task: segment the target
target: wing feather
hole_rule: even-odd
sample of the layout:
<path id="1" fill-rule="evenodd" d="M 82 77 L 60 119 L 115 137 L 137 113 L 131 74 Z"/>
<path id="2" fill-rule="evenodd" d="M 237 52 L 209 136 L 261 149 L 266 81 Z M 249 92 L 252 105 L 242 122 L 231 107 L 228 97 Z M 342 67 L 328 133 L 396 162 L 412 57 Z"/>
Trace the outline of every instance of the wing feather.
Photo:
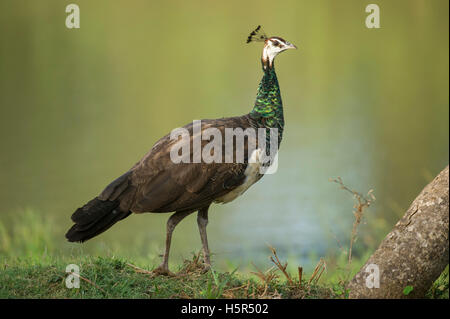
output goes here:
<path id="1" fill-rule="evenodd" d="M 245 158 L 244 163 L 221 163 L 174 163 L 170 158 L 170 151 L 174 143 L 169 134 L 159 140 L 149 152 L 131 170 L 130 182 L 136 190 L 130 209 L 135 212 L 163 212 L 178 211 L 186 209 L 197 209 L 202 207 L 227 193 L 244 182 L 245 178 L 244 173 L 247 163 L 247 143 L 245 143 Z M 215 127 L 219 129 L 224 139 L 225 128 L 239 128 L 245 129 L 252 126 L 251 119 L 247 116 L 240 117 L 226 118 L 214 120 L 202 120 L 201 130 L 204 130 L 209 127 Z M 183 127 L 189 130 L 191 138 L 190 151 L 192 157 L 192 137 L 193 127 L 192 123 Z M 202 147 L 208 143 L 208 141 L 202 141 Z M 225 154 L 224 148 L 221 155 Z"/>

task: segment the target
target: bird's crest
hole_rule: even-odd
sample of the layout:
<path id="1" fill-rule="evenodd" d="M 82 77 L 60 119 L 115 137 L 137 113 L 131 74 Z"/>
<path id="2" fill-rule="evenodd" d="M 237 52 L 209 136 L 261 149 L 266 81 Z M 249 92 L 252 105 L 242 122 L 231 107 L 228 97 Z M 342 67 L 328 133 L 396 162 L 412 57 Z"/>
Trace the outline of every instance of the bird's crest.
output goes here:
<path id="1" fill-rule="evenodd" d="M 260 25 L 258 25 L 258 27 L 250 33 L 250 34 L 247 39 L 246 43 L 255 42 L 260 42 L 264 41 L 268 38 L 267 36 L 262 29 Z"/>

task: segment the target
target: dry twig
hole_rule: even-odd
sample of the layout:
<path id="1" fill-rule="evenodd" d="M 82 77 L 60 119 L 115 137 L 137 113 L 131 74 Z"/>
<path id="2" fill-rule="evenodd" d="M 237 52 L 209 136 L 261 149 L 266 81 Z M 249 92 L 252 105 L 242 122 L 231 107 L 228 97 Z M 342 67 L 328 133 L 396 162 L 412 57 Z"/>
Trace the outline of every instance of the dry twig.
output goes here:
<path id="1" fill-rule="evenodd" d="M 90 280 L 76 273 L 72 272 L 70 274 L 75 276 L 90 284 L 96 288 L 100 290 L 106 294 L 106 291 Z"/>
<path id="2" fill-rule="evenodd" d="M 336 179 L 330 179 L 330 181 L 334 182 L 340 185 L 340 188 L 352 194 L 355 200 L 353 214 L 355 218 L 352 229 L 348 254 L 348 263 L 350 266 L 352 259 L 352 248 L 357 236 L 357 228 L 361 222 L 362 216 L 363 218 L 364 209 L 369 207 L 376 199 L 371 188 L 366 196 L 356 191 L 352 190 L 345 185 L 340 176 Z"/>
<path id="3" fill-rule="evenodd" d="M 273 256 L 270 256 L 270 260 L 280 269 L 287 279 L 291 285 L 294 285 L 294 283 L 290 276 L 287 272 L 286 269 L 288 264 L 287 262 L 283 265 L 280 261 L 277 255 L 275 248 L 272 247 L 272 246 L 268 246 L 271 251 Z"/>
<path id="4" fill-rule="evenodd" d="M 127 265 L 133 268 L 136 272 L 141 273 L 149 274 L 153 274 L 153 272 L 146 270 L 132 264 L 128 263 L 127 264 Z"/>
<path id="5" fill-rule="evenodd" d="M 308 285 L 314 280 L 316 284 L 318 282 L 323 272 L 326 268 L 326 264 L 324 260 L 321 257 L 315 268 L 308 282 Z"/>
<path id="6" fill-rule="evenodd" d="M 303 268 L 299 266 L 298 268 L 299 280 L 299 288 L 301 288 L 302 284 L 302 278 Z"/>

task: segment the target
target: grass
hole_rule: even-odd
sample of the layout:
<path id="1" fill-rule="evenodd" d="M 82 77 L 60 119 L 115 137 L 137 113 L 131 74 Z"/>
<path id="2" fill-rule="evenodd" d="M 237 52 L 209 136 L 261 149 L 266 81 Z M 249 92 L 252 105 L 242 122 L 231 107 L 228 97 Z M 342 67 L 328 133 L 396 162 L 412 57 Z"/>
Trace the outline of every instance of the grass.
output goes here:
<path id="1" fill-rule="evenodd" d="M 301 286 L 296 279 L 291 285 L 275 276 L 269 281 L 259 281 L 252 278 L 245 278 L 238 275 L 234 272 L 219 273 L 213 270 L 203 273 L 197 255 L 191 260 L 186 260 L 183 265 L 179 267 L 176 277 L 154 276 L 149 269 L 141 268 L 133 265 L 126 260 L 113 257 L 104 258 L 100 257 L 86 257 L 77 261 L 80 268 L 80 288 L 74 288 L 70 289 L 66 287 L 66 279 L 69 274 L 65 271 L 68 264 L 74 262 L 61 259 L 54 260 L 50 263 L 44 264 L 19 259 L 2 262 L 0 271 L 1 275 L 0 298 L 184 298 L 188 299 L 193 298 L 338 298 L 331 287 L 320 286 L 303 281 Z"/>
<path id="2" fill-rule="evenodd" d="M 281 264 L 264 271 L 256 269 L 253 276 L 240 274 L 235 270 L 231 272 L 218 272 L 213 269 L 204 273 L 198 253 L 177 268 L 175 277 L 155 276 L 149 267 L 138 267 L 126 259 L 115 257 L 79 257 L 75 260 L 62 258 L 49 259 L 39 262 L 29 257 L 1 259 L 0 268 L 0 298 L 142 298 L 161 298 L 206 299 L 229 298 L 256 299 L 267 298 L 273 299 L 282 298 L 311 299 L 345 299 L 349 295 L 343 283 L 320 282 L 320 275 L 323 271 L 323 261 L 319 261 L 318 266 L 310 276 L 304 276 L 301 271 L 296 277 L 285 271 L 285 265 L 276 259 Z M 449 299 L 449 273 L 448 266 L 429 290 L 426 297 L 436 299 Z M 66 266 L 75 262 L 79 267 L 79 288 L 66 288 L 66 281 L 70 273 L 66 272 Z"/>
<path id="3" fill-rule="evenodd" d="M 427 298 L 438 299 L 449 299 L 449 265 L 447 265 L 447 266 L 440 276 L 433 284 L 429 290 L 426 295 Z"/>
<path id="4" fill-rule="evenodd" d="M 104 257 L 95 257 L 82 251 L 63 252 L 56 244 L 61 236 L 55 233 L 55 223 L 30 209 L 18 213 L 15 217 L 20 221 L 8 225 L 0 220 L 0 298 L 339 298 L 339 294 L 334 292 L 333 285 L 318 285 L 320 277 L 317 273 L 315 279 L 308 283 L 309 277 L 305 276 L 301 281 L 288 275 L 295 267 L 287 268 L 287 264 L 280 261 L 274 249 L 272 251 L 277 262 L 273 268 L 263 272 L 255 268 L 255 273 L 239 272 L 235 266 L 228 268 L 234 270 L 218 272 L 215 268 L 205 274 L 200 271 L 199 254 L 179 265 L 172 265 L 172 270 L 178 273 L 178 277 L 154 277 L 149 272 L 154 266 L 149 258 L 115 257 L 109 253 L 102 252 Z M 68 264 L 77 264 L 80 269 L 80 288 L 68 289 L 64 283 L 67 277 L 66 268 Z"/>

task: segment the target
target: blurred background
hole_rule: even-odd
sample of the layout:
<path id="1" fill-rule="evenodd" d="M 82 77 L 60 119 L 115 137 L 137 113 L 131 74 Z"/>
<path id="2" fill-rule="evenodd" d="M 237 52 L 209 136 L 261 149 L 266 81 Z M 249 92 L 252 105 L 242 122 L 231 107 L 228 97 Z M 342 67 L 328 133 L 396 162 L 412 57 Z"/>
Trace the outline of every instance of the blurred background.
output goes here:
<path id="1" fill-rule="evenodd" d="M 280 36 L 300 47 L 277 57 L 276 67 L 284 102 L 286 125 L 277 174 L 265 177 L 231 204 L 212 206 L 208 233 L 214 262 L 218 268 L 240 267 L 245 270 L 253 263 L 270 266 L 268 244 L 276 248 L 281 258 L 309 269 L 322 257 L 336 260 L 348 245 L 353 221 L 353 197 L 328 180 L 340 176 L 346 185 L 363 193 L 373 189 L 377 200 L 366 212 L 354 249 L 355 258 L 363 259 L 374 250 L 425 185 L 449 162 L 449 25 L 447 0 L 372 1 L 380 6 L 381 29 L 367 29 L 365 25 L 367 1 L 354 0 L 286 1 L 118 1 L 2 0 L 0 6 L 0 257 L 76 256 L 82 254 L 123 256 L 144 264 L 156 265 L 163 250 L 167 214 L 147 214 L 125 219 L 105 233 L 83 245 L 66 243 L 64 234 L 71 225 L 70 215 L 141 158 L 161 136 L 196 119 L 225 117 L 245 114 L 251 110 L 262 73 L 260 62 L 261 44 L 244 44 L 248 33 L 261 23 L 269 36 Z M 195 218 L 193 214 L 180 224 L 174 234 L 171 263 L 178 263 L 201 247 Z M 67 29 L 65 7 L 72 2 L 80 5 L 81 29 Z"/>

